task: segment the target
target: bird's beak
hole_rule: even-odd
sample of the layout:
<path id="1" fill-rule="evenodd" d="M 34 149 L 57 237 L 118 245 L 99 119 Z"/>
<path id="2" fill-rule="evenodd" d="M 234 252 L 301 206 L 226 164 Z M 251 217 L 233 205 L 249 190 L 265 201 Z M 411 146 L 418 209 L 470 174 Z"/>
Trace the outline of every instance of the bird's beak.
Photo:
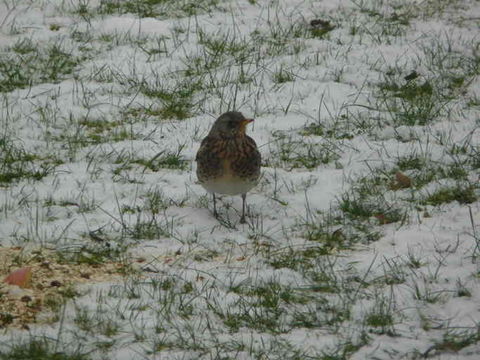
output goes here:
<path id="1" fill-rule="evenodd" d="M 246 129 L 246 126 L 250 123 L 254 121 L 254 119 L 243 119 L 241 122 L 240 128 L 242 133 L 245 133 Z"/>

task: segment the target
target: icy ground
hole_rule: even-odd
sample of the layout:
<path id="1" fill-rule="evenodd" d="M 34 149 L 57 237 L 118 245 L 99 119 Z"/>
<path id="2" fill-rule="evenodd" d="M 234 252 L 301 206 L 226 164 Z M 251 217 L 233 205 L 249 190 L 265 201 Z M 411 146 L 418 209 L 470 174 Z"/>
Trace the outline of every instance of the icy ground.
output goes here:
<path id="1" fill-rule="evenodd" d="M 480 3 L 475 0 L 225 0 L 81 0 L 3 0 L 0 4 L 0 245 L 5 246 L 45 247 L 77 261 L 119 261 L 129 266 L 123 282 L 81 285 L 76 296 L 56 308 L 56 321 L 28 325 L 30 329 L 0 328 L 0 359 L 9 359 L 33 342 L 49 354 L 61 354 L 62 359 L 470 359 L 480 359 L 480 40 Z M 259 146 L 263 158 L 262 180 L 248 196 L 248 225 L 239 224 L 241 197 L 222 197 L 219 221 L 212 216 L 211 200 L 196 180 L 194 156 L 215 118 L 233 108 L 256 120 L 248 130 Z"/>

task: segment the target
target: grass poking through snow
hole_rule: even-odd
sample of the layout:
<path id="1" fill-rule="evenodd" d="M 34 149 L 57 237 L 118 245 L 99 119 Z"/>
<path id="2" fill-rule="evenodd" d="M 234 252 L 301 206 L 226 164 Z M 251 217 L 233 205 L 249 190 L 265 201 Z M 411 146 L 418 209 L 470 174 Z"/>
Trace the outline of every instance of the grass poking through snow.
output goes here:
<path id="1" fill-rule="evenodd" d="M 478 332 L 479 176 L 479 59 L 473 1 L 394 1 L 376 0 L 319 2 L 287 1 L 152 0 L 56 2 L 48 0 L 26 6 L 17 0 L 0 3 L 0 25 L 4 36 L 0 58 L 0 245 L 46 249 L 55 254 L 55 263 L 45 257 L 39 266 L 45 271 L 56 266 L 87 267 L 94 275 L 117 263 L 119 280 L 60 289 L 59 296 L 45 298 L 41 311 L 28 289 L 17 290 L 37 323 L 20 323 L 11 307 L 0 313 L 0 359 L 280 359 L 439 358 L 453 356 L 466 360 L 480 353 Z M 212 201 L 195 179 L 195 153 L 215 118 L 226 110 L 239 110 L 256 121 L 247 128 L 262 153 L 262 177 L 259 185 L 247 195 L 246 224 L 240 224 L 241 197 L 217 196 L 218 220 L 211 215 Z M 2 274 L 34 262 L 23 252 Z M 0 300 L 13 295 L 9 286 L 0 284 Z M 48 291 L 59 286 L 54 280 L 35 291 Z"/>

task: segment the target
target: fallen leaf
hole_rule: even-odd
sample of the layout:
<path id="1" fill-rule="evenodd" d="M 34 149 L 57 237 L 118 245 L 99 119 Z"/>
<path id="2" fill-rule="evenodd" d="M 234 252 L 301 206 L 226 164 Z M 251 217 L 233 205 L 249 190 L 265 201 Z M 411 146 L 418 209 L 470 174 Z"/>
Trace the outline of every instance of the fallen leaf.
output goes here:
<path id="1" fill-rule="evenodd" d="M 401 187 L 403 188 L 407 188 L 411 187 L 412 183 L 411 179 L 407 176 L 399 171 L 397 171 L 395 175 L 396 179 L 396 180 Z"/>
<path id="2" fill-rule="evenodd" d="M 384 225 L 388 223 L 386 218 L 384 214 L 379 213 L 379 214 L 374 215 L 376 219 L 377 218 L 378 219 L 380 224 L 383 225 Z"/>
<path id="3" fill-rule="evenodd" d="M 26 288 L 30 287 L 31 283 L 31 267 L 26 267 L 14 271 L 7 276 L 4 280 L 5 283 L 12 285 L 16 285 L 22 288 Z"/>

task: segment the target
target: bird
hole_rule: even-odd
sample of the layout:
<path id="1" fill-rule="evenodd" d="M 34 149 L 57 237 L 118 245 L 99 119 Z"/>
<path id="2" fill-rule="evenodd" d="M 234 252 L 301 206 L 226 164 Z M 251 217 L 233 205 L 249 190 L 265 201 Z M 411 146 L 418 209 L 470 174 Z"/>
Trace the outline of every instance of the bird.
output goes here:
<path id="1" fill-rule="evenodd" d="M 259 181 L 261 167 L 261 155 L 254 140 L 246 134 L 246 126 L 255 119 L 246 118 L 241 112 L 233 111 L 228 111 L 219 116 L 212 126 L 207 136 L 203 139 L 196 155 L 197 169 L 197 177 L 203 188 L 213 195 L 213 214 L 218 219 L 218 213 L 216 207 L 216 194 L 236 195 L 240 194 L 242 198 L 242 215 L 239 223 L 246 223 L 245 217 L 246 195 Z"/>

